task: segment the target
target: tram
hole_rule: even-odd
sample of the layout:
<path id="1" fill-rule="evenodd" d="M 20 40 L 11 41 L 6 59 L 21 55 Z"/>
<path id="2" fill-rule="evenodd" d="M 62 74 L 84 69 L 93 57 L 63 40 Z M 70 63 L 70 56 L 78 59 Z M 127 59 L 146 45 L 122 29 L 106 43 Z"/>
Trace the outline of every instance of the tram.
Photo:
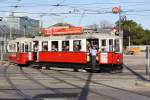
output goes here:
<path id="1" fill-rule="evenodd" d="M 113 35 L 107 34 L 92 33 L 88 33 L 84 34 L 70 35 L 47 36 L 49 37 L 39 36 L 32 38 L 18 38 L 14 40 L 9 41 L 7 48 L 8 52 L 8 61 L 15 63 L 19 65 L 27 65 L 25 66 L 31 65 L 35 65 L 39 67 L 45 66 L 48 70 L 51 67 L 72 68 L 74 71 L 78 71 L 78 69 L 92 70 L 100 70 L 103 68 L 108 68 L 111 70 L 118 69 L 122 69 L 123 61 L 123 57 L 122 52 L 123 50 L 122 41 L 121 37 Z M 92 61 L 90 53 L 90 48 L 94 46 L 95 47 L 97 51 L 96 56 L 96 60 L 95 62 L 94 69 L 92 67 Z"/>

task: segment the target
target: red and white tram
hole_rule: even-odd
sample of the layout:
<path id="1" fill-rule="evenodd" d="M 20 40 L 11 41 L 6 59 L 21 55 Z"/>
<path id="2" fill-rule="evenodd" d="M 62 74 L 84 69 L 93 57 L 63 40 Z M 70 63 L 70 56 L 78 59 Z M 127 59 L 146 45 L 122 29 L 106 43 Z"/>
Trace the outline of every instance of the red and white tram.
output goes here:
<path id="1" fill-rule="evenodd" d="M 76 71 L 79 69 L 91 69 L 91 58 L 89 54 L 89 49 L 91 46 L 95 46 L 97 50 L 96 63 L 95 69 L 93 70 L 99 70 L 106 67 L 112 69 L 122 69 L 123 59 L 122 51 L 123 51 L 122 43 L 122 39 L 118 36 L 114 36 L 107 34 L 101 34 L 95 33 L 91 34 L 85 33 L 87 34 L 73 35 L 62 35 L 45 37 L 41 36 L 33 38 L 18 38 L 14 40 L 9 41 L 8 46 L 8 61 L 16 63 L 20 65 L 26 65 L 35 64 L 39 66 L 39 67 L 46 66 L 47 68 L 54 67 L 72 68 Z"/>

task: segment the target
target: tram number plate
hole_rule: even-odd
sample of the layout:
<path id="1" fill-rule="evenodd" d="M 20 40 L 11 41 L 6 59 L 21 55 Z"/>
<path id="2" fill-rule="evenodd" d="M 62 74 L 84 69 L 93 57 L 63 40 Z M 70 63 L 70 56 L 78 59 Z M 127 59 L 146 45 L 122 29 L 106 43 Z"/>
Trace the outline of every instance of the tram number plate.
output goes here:
<path id="1" fill-rule="evenodd" d="M 108 61 L 108 54 L 106 53 L 101 53 L 101 63 L 107 63 Z"/>

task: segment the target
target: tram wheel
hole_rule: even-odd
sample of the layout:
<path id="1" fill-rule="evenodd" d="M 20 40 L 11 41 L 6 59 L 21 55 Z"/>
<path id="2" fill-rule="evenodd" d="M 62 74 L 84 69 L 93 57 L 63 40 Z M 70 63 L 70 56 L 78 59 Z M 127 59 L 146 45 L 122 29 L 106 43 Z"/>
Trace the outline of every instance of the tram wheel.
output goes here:
<path id="1" fill-rule="evenodd" d="M 75 72 L 79 72 L 79 69 L 77 68 L 73 68 L 74 73 Z"/>
<path id="2" fill-rule="evenodd" d="M 46 70 L 50 70 L 50 67 L 48 66 L 46 66 Z"/>

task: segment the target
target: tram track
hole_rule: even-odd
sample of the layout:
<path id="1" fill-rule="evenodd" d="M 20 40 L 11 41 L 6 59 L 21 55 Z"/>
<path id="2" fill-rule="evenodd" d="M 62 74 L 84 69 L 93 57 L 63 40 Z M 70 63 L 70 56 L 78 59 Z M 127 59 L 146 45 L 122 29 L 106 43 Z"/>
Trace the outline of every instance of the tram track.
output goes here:
<path id="1" fill-rule="evenodd" d="M 113 89 L 120 91 L 122 91 L 134 94 L 143 96 L 148 97 L 150 97 L 150 96 L 144 95 L 138 92 L 133 91 L 120 88 L 116 87 L 106 84 L 105 84 L 101 82 L 97 82 L 94 80 L 82 77 L 69 73 L 63 71 L 53 70 L 52 75 L 50 71 L 46 72 L 40 69 L 34 69 L 40 73 L 35 72 L 38 74 L 41 74 L 48 77 L 47 80 L 48 78 L 52 79 L 56 79 L 56 80 L 64 83 L 74 87 L 77 89 L 80 89 L 84 91 L 85 93 L 85 89 L 87 92 L 87 90 L 92 93 L 95 94 L 108 98 L 112 100 L 119 100 L 118 98 L 105 94 L 104 94 L 100 92 L 98 92 L 92 89 L 88 89 L 71 82 L 67 82 L 70 80 L 65 81 L 67 80 L 65 80 L 68 76 L 71 80 L 74 79 L 75 79 L 79 81 L 80 80 L 81 82 L 85 82 L 85 86 L 87 86 L 86 83 L 86 81 L 89 85 L 89 82 L 93 84 L 100 85 L 98 86 L 103 86 L 108 88 Z M 65 98 L 69 100 L 83 100 L 81 99 L 73 99 L 68 97 L 59 91 L 58 91 L 54 88 L 50 87 L 46 85 L 44 85 L 44 83 L 39 81 L 39 80 L 35 78 L 31 75 L 30 74 L 30 73 L 25 71 L 23 67 L 18 67 L 21 73 L 19 74 L 21 74 L 26 78 L 28 79 L 26 80 L 30 80 L 34 83 L 42 87 L 43 87 L 44 90 L 50 90 L 54 92 L 56 94 L 63 98 Z M 17 95 L 25 99 L 26 100 L 35 100 L 35 99 L 37 100 L 38 98 L 37 99 L 28 95 L 24 94 L 22 91 L 23 90 L 18 89 L 16 85 L 14 84 L 9 76 L 8 72 L 7 72 L 10 65 L 8 66 L 7 66 L 3 69 L 4 71 L 4 76 L 6 80 L 10 85 L 12 89 L 16 91 Z M 83 74 L 87 76 L 91 74 L 90 73 L 88 74 Z M 63 76 L 61 77 L 59 79 L 59 76 Z M 58 76 L 56 75 L 58 72 Z M 65 78 L 64 80 L 63 78 L 64 76 Z M 82 76 L 82 73 L 81 74 Z"/>
<path id="2" fill-rule="evenodd" d="M 124 89 L 117 87 L 112 86 L 107 84 L 101 83 L 103 82 L 98 82 L 91 80 L 90 81 L 91 83 L 102 86 L 112 89 L 113 89 L 126 92 L 134 94 L 143 96 L 148 97 L 150 97 L 150 96 L 145 95 L 141 93 L 129 90 Z M 69 76 L 74 78 L 79 79 L 82 81 L 87 81 L 88 79 L 83 78 L 76 76 L 75 76 L 71 74 L 60 71 L 55 70 L 55 72 L 59 73 L 63 75 Z"/>
<path id="3" fill-rule="evenodd" d="M 69 98 L 67 94 L 67 96 L 64 94 L 56 90 L 56 89 L 45 85 L 41 82 L 40 82 L 36 79 L 32 77 L 29 73 L 25 72 L 23 68 L 21 67 L 20 66 L 20 70 L 23 75 L 34 83 L 42 87 L 46 90 L 48 90 L 53 91 L 56 95 L 57 93 L 58 97 L 60 97 L 65 98 L 69 100 L 74 100 L 70 98 Z M 35 96 L 34 98 L 36 98 Z"/>
<path id="4" fill-rule="evenodd" d="M 59 77 L 52 76 L 48 73 L 46 73 L 43 71 L 39 69 L 37 69 L 37 71 L 46 76 L 51 77 L 66 84 L 67 84 L 76 88 L 78 88 L 82 90 L 83 90 L 83 92 L 88 92 L 88 91 L 92 93 L 100 96 L 108 98 L 112 100 L 119 100 L 119 99 L 106 95 L 102 94 L 90 89 L 88 90 L 87 87 L 82 87 L 78 85 L 74 84 L 70 82 L 68 82 L 63 79 L 57 78 Z M 80 95 L 78 99 L 74 99 L 77 100 L 83 100 L 83 97 L 81 96 Z M 86 86 L 86 83 L 85 84 Z M 88 86 L 88 88 L 89 88 L 89 87 Z M 87 91 L 85 91 L 85 90 L 86 90 Z M 80 99 L 80 97 L 81 97 L 81 98 Z M 84 99 L 85 99 L 85 98 L 84 97 Z"/>
<path id="5" fill-rule="evenodd" d="M 22 100 L 33 100 L 31 96 L 27 95 L 18 88 L 17 87 L 12 81 L 7 72 L 9 67 L 11 66 L 9 65 L 7 66 L 3 69 L 4 73 L 3 71 L 4 77 L 5 79 L 12 89 L 13 90 L 15 90 L 17 95 L 21 97 L 22 98 L 24 99 Z"/>

